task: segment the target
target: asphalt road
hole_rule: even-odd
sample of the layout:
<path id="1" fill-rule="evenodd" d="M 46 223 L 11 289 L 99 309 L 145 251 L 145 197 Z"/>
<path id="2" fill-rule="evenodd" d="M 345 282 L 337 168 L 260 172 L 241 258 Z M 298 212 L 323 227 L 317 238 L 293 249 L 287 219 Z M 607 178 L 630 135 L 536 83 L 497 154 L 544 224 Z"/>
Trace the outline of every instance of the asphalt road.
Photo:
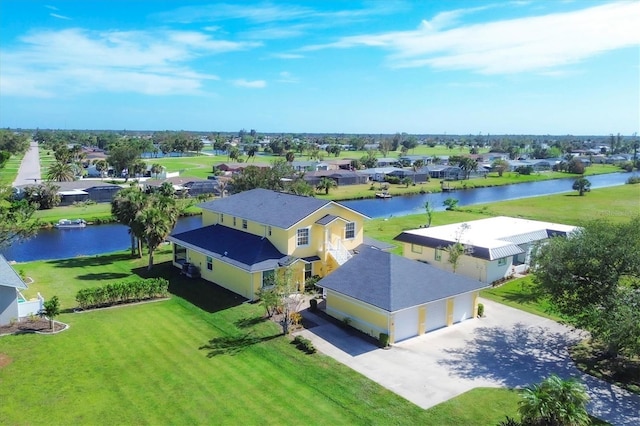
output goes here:
<path id="1" fill-rule="evenodd" d="M 34 141 L 31 141 L 29 150 L 25 154 L 19 168 L 18 174 L 13 184 L 14 187 L 17 186 L 42 182 L 42 179 L 40 169 L 40 160 L 39 156 L 38 143 Z"/>

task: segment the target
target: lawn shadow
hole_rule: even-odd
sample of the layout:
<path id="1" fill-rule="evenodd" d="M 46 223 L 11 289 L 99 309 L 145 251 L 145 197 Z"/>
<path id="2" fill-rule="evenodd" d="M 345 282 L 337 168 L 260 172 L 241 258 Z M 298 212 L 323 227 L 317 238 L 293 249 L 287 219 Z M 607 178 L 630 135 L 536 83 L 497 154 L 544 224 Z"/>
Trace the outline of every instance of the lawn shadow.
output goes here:
<path id="1" fill-rule="evenodd" d="M 234 324 L 238 327 L 241 328 L 249 328 L 261 323 L 266 322 L 267 318 L 263 316 L 256 316 L 258 317 L 249 318 L 245 318 L 237 320 Z"/>
<path id="2" fill-rule="evenodd" d="M 568 346 L 577 342 L 579 337 L 551 330 L 546 327 L 538 326 L 528 327 L 521 323 L 516 323 L 511 329 L 503 327 L 480 327 L 476 329 L 473 337 L 465 342 L 464 346 L 459 348 L 445 349 L 448 358 L 439 362 L 450 370 L 453 375 L 468 379 L 490 379 L 510 388 L 516 388 L 539 382 L 553 373 L 563 377 L 576 376 L 577 371 L 571 362 L 567 362 L 568 354 Z"/>
<path id="3" fill-rule="evenodd" d="M 92 281 L 101 280 L 114 280 L 129 277 L 131 274 L 112 272 L 107 272 L 103 273 L 96 273 L 79 275 L 75 278 L 85 280 L 94 280 Z"/>
<path id="4" fill-rule="evenodd" d="M 133 259 L 129 252 L 120 252 L 111 254 L 101 255 L 69 258 L 65 259 L 51 260 L 46 263 L 52 265 L 55 267 L 60 268 L 75 268 L 97 266 L 102 266 Z"/>
<path id="5" fill-rule="evenodd" d="M 241 352 L 254 345 L 263 342 L 268 341 L 281 336 L 280 334 L 264 337 L 253 336 L 249 333 L 241 336 L 228 336 L 213 338 L 206 344 L 198 348 L 201 350 L 207 350 L 207 357 L 210 358 L 220 355 L 236 355 Z"/>
<path id="6" fill-rule="evenodd" d="M 159 277 L 167 279 L 169 283 L 168 289 L 170 293 L 185 300 L 209 313 L 213 313 L 239 305 L 243 303 L 247 300 L 241 296 L 203 279 L 193 279 L 181 274 L 181 270 L 173 266 L 171 261 L 156 264 L 150 271 L 145 267 L 136 268 L 131 271 L 142 278 L 154 278 Z"/>

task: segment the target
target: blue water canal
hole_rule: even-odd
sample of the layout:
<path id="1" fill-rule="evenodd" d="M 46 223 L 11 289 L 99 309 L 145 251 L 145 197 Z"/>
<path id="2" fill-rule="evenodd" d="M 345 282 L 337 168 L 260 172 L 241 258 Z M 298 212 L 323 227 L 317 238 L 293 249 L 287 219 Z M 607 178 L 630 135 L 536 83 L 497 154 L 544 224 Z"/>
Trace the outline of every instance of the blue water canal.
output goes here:
<path id="1" fill-rule="evenodd" d="M 572 191 L 573 178 L 525 183 L 514 185 L 450 192 L 398 197 L 387 199 L 372 199 L 345 201 L 341 203 L 372 218 L 386 217 L 420 213 L 424 212 L 424 203 L 429 200 L 437 211 L 443 209 L 443 202 L 446 198 L 451 197 L 459 200 L 459 205 L 462 206 L 553 194 Z M 77 229 L 68 229 L 64 230 L 54 229 L 42 230 L 34 238 L 11 246 L 0 251 L 7 259 L 22 262 L 49 259 L 61 259 L 80 256 L 92 256 L 126 249 L 131 246 L 127 227 L 119 224 L 106 224 Z M 624 184 L 630 175 L 625 173 L 616 173 L 589 177 L 593 188 L 611 187 Z M 185 231 L 199 227 L 201 223 L 200 216 L 180 218 L 173 233 Z"/>

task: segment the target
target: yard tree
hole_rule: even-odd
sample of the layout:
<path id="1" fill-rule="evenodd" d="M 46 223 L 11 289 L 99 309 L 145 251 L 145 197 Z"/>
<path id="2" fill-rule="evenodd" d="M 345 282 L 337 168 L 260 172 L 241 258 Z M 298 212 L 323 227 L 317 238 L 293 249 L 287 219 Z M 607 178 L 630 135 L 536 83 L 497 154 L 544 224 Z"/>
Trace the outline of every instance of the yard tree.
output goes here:
<path id="1" fill-rule="evenodd" d="M 404 185 L 408 188 L 411 183 L 412 185 L 413 181 L 410 177 L 404 177 L 401 181 L 402 184 L 406 184 Z"/>
<path id="2" fill-rule="evenodd" d="M 142 211 L 145 206 L 145 195 L 138 187 L 131 187 L 122 190 L 115 196 L 111 204 L 111 212 L 117 221 L 129 227 L 129 232 L 131 240 L 131 255 L 134 256 L 137 248 L 139 254 L 141 256 L 140 243 L 136 244 L 136 232 L 134 232 L 134 222 L 137 215 Z"/>
<path id="3" fill-rule="evenodd" d="M 44 308 L 40 311 L 40 315 L 46 317 L 50 320 L 50 325 L 52 331 L 54 328 L 54 318 L 60 314 L 60 307 L 59 300 L 57 296 L 53 296 L 52 298 L 44 302 L 43 307 Z"/>
<path id="4" fill-rule="evenodd" d="M 152 165 L 150 170 L 157 180 L 159 174 L 164 170 L 164 167 L 160 164 L 156 163 L 152 164 Z"/>
<path id="5" fill-rule="evenodd" d="M 0 186 L 0 247 L 7 246 L 18 240 L 29 238 L 37 233 L 39 226 L 38 221 L 33 218 L 37 206 L 25 200 L 14 200 L 11 188 L 6 186 Z"/>
<path id="6" fill-rule="evenodd" d="M 443 205 L 445 206 L 446 210 L 455 210 L 459 201 L 458 199 L 455 199 L 451 197 L 448 197 L 448 198 L 444 200 Z"/>
<path id="7" fill-rule="evenodd" d="M 165 195 L 161 193 L 156 193 L 146 196 L 145 205 L 143 209 L 135 216 L 132 229 L 140 234 L 136 235 L 146 243 L 148 250 L 149 258 L 148 269 L 151 270 L 153 266 L 153 254 L 157 248 L 173 230 L 180 212 L 178 207 L 174 198 Z"/>
<path id="8" fill-rule="evenodd" d="M 576 180 L 575 180 L 572 186 L 572 189 L 577 191 L 579 192 L 579 196 L 583 196 L 585 192 L 590 192 L 591 182 L 587 179 L 583 177 L 582 177 Z"/>
<path id="9" fill-rule="evenodd" d="M 469 229 L 469 224 L 463 223 L 456 231 L 456 241 L 452 244 L 447 247 L 447 251 L 449 256 L 448 261 L 452 267 L 452 271 L 455 273 L 457 269 L 461 256 L 465 254 L 466 249 L 462 241 L 463 233 Z"/>
<path id="10" fill-rule="evenodd" d="M 591 423 L 586 407 L 589 398 L 584 385 L 575 379 L 564 380 L 556 375 L 551 375 L 539 384 L 535 384 L 525 388 L 520 392 L 521 400 L 518 407 L 518 411 L 521 417 L 523 425 L 530 425 L 579 426 L 585 426 Z"/>
<path id="11" fill-rule="evenodd" d="M 61 196 L 57 193 L 60 187 L 49 182 L 33 186 L 24 187 L 24 199 L 37 208 L 41 210 L 47 210 L 55 207 L 61 202 Z"/>
<path id="12" fill-rule="evenodd" d="M 565 238 L 552 238 L 534 250 L 532 259 L 534 284 L 541 295 L 547 296 L 559 312 L 572 318 L 576 325 L 593 332 L 593 337 L 602 341 L 609 349 L 610 355 L 615 355 L 619 352 L 633 352 L 633 345 L 629 349 L 629 341 L 615 338 L 618 332 L 637 333 L 637 328 L 629 324 L 633 319 L 623 306 L 639 302 L 636 294 L 640 288 L 640 215 L 625 223 L 615 224 L 602 219 L 590 222 Z"/>
<path id="13" fill-rule="evenodd" d="M 48 168 L 47 173 L 47 179 L 51 181 L 60 182 L 67 182 L 74 181 L 76 173 L 76 171 L 72 164 L 67 162 L 61 161 L 57 161 Z"/>
<path id="14" fill-rule="evenodd" d="M 261 303 L 266 309 L 268 318 L 278 314 L 278 319 L 284 335 L 288 334 L 292 325 L 294 325 L 297 320 L 303 299 L 299 289 L 299 283 L 295 281 L 291 267 L 287 267 L 276 271 L 271 283 L 259 290 L 256 294 L 260 299 Z"/>
<path id="15" fill-rule="evenodd" d="M 497 172 L 499 177 L 503 176 L 504 171 L 508 170 L 509 167 L 509 163 L 505 160 L 501 159 L 497 159 L 499 160 L 495 160 L 491 165 L 492 170 Z"/>
<path id="16" fill-rule="evenodd" d="M 315 187 L 319 190 L 324 190 L 325 194 L 329 194 L 329 190 L 337 186 L 336 182 L 332 179 L 327 177 L 323 177 L 318 183 Z"/>
<path id="17" fill-rule="evenodd" d="M 427 218 L 427 227 L 430 227 L 432 222 L 434 210 L 432 203 L 430 201 L 426 201 L 424 206 Z"/>

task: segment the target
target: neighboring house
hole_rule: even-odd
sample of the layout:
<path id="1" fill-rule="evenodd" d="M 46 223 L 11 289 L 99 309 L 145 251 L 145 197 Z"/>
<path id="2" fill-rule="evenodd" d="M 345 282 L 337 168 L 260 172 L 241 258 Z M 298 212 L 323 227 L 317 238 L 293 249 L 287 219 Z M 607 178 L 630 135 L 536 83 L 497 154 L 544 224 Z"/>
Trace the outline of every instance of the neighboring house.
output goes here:
<path id="1" fill-rule="evenodd" d="M 27 286 L 16 272 L 2 255 L 0 255 L 0 326 L 9 324 L 13 321 L 31 314 L 36 314 L 42 309 L 44 301 L 40 295 L 35 301 L 28 301 L 23 298 L 19 290 L 22 289 L 27 289 Z"/>
<path id="2" fill-rule="evenodd" d="M 203 211 L 201 228 L 169 236 L 168 240 L 173 243 L 174 266 L 181 268 L 187 263 L 197 266 L 203 279 L 217 284 L 251 300 L 262 286 L 270 286 L 277 270 L 283 267 L 291 267 L 300 286 L 304 285 L 304 280 L 314 275 L 324 276 L 336 269 L 351 257 L 351 251 L 363 243 L 363 222 L 367 217 L 336 202 L 260 189 L 253 189 L 199 205 Z"/>
<path id="3" fill-rule="evenodd" d="M 455 166 L 441 165 L 430 165 L 428 168 L 430 177 L 437 179 L 454 180 L 463 179 L 465 175 L 461 168 Z"/>
<path id="4" fill-rule="evenodd" d="M 374 168 L 370 168 L 356 171 L 360 174 L 368 177 L 370 180 L 378 182 L 383 182 L 386 176 L 394 172 L 399 173 L 403 173 L 404 169 L 396 167 L 378 167 Z"/>
<path id="5" fill-rule="evenodd" d="M 121 186 L 112 184 L 98 180 L 84 179 L 68 182 L 49 182 L 52 184 L 59 187 L 58 192 L 61 198 L 60 206 L 67 206 L 77 202 L 93 201 L 97 203 L 110 203 L 116 195 L 122 188 Z M 18 196 L 22 196 L 25 187 L 34 186 L 30 184 L 28 185 L 22 185 L 16 188 Z"/>
<path id="6" fill-rule="evenodd" d="M 399 165 L 400 161 L 398 158 L 384 157 L 382 158 L 378 158 L 377 161 L 377 167 L 387 167 Z"/>
<path id="7" fill-rule="evenodd" d="M 271 164 L 266 163 L 262 162 L 256 162 L 250 161 L 252 162 L 234 163 L 222 163 L 214 166 L 214 170 L 219 170 L 230 174 L 237 173 L 250 166 L 254 166 L 262 169 L 266 169 L 271 168 Z"/>
<path id="8" fill-rule="evenodd" d="M 320 171 L 307 172 L 303 175 L 303 179 L 312 186 L 316 186 L 324 177 L 329 178 L 334 180 L 338 186 L 358 184 L 366 184 L 368 180 L 367 176 L 364 176 L 353 171 L 345 170 L 318 170 Z"/>
<path id="9" fill-rule="evenodd" d="M 424 261 L 440 269 L 452 271 L 454 266 L 449 262 L 448 248 L 459 241 L 464 247 L 464 253 L 458 261 L 455 272 L 481 282 L 492 283 L 517 273 L 524 273 L 529 269 L 531 253 L 535 245 L 553 236 L 565 236 L 575 231 L 577 227 L 567 225 L 508 217 L 494 217 L 475 221 L 404 231 L 394 239 L 403 243 L 403 253 L 406 258 Z"/>
<path id="10" fill-rule="evenodd" d="M 363 244 L 356 251 L 352 258 L 330 275 L 320 280 L 317 285 L 323 288 L 326 295 L 326 313 L 340 320 L 348 319 L 350 325 L 377 339 L 381 333 L 389 334 L 391 344 L 472 318 L 476 318 L 479 290 L 488 286 L 479 281 L 445 271 L 423 263 L 373 248 Z"/>
<path id="11" fill-rule="evenodd" d="M 212 194 L 218 196 L 220 195 L 219 184 L 218 179 L 203 179 L 180 177 L 173 177 L 161 180 L 149 180 L 145 182 L 145 186 L 147 189 L 160 187 L 164 183 L 169 183 L 173 187 L 177 194 L 194 197 L 201 195 Z"/>

